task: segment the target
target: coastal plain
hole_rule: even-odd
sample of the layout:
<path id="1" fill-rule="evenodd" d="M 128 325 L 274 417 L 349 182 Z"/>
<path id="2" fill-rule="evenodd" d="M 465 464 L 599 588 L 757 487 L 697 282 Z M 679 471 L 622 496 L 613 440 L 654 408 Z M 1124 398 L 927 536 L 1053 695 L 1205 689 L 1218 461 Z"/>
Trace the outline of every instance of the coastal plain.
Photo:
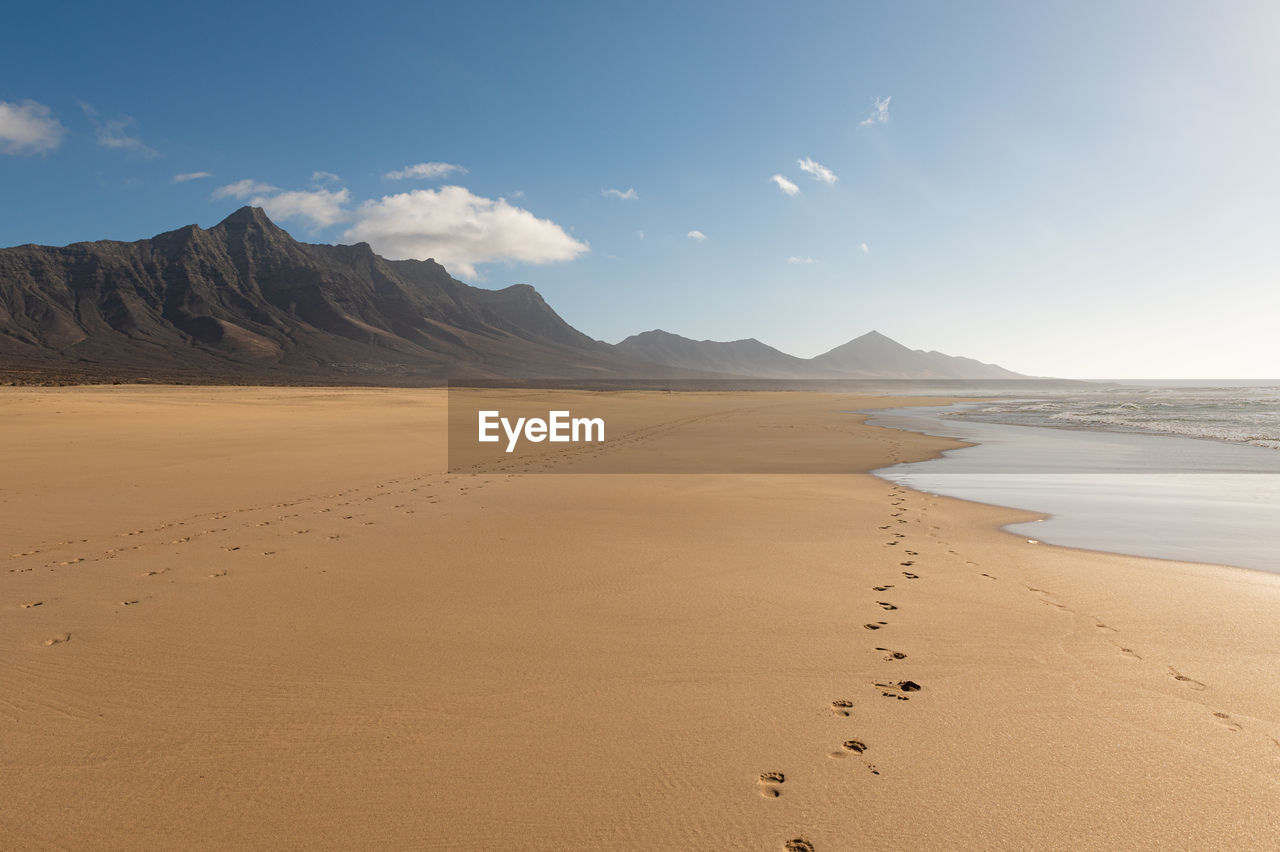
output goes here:
<path id="1" fill-rule="evenodd" d="M 1280 840 L 1280 577 L 1262 572 L 1051 547 L 999 529 L 1035 515 L 908 491 L 868 472 L 961 446 L 958 442 L 867 425 L 858 411 L 943 401 L 831 393 L 461 392 L 468 404 L 602 416 L 609 427 L 604 443 L 530 446 L 508 457 L 449 447 L 449 398 L 445 390 L 127 386 L 0 389 L 0 847 L 18 849 L 689 849 L 830 850 L 884 848 L 1278 848 Z"/>

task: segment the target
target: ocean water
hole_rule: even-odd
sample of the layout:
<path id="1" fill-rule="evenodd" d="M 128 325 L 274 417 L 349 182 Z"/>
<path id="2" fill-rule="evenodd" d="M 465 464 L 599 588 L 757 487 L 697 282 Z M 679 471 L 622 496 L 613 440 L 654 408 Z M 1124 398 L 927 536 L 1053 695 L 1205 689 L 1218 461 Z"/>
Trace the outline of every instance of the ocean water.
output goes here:
<path id="1" fill-rule="evenodd" d="M 1049 396 L 1033 399 L 1001 399 L 954 414 L 965 419 L 1012 424 L 1050 426 L 1064 428 L 1087 428 L 1211 439 L 1250 444 L 1280 451 L 1280 383 L 1262 383 L 1250 385 L 1220 386 L 1127 386 L 1105 387 L 1087 394 Z"/>
<path id="2" fill-rule="evenodd" d="M 1280 572 L 1280 398 L 1276 388 L 1207 388 L 1107 389 L 1097 393 L 1039 399 L 1005 399 L 938 407 L 874 411 L 871 424 L 961 439 L 976 445 L 948 452 L 939 459 L 876 470 L 878 476 L 926 492 L 1048 514 L 1047 520 L 1008 526 L 1009 531 L 1046 543 L 1144 556 L 1221 564 Z"/>

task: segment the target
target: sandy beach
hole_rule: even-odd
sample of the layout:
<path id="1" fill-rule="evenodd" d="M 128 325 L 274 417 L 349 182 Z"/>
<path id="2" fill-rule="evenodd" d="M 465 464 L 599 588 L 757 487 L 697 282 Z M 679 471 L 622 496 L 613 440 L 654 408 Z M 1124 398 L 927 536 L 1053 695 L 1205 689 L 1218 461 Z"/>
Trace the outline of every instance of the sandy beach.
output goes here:
<path id="1" fill-rule="evenodd" d="M 816 394 L 547 394 L 533 401 L 604 411 L 612 433 L 599 447 L 538 450 L 469 474 L 448 474 L 443 390 L 122 387 L 0 389 L 0 578 L 0 847 L 12 849 L 461 849 L 1276 848 L 1280 842 L 1280 577 L 1260 572 L 1053 548 L 998 530 L 1026 514 L 912 492 L 865 473 L 891 463 L 928 458 L 954 442 L 866 425 L 850 410 L 939 402 Z M 717 472 L 644 474 L 656 458 Z"/>

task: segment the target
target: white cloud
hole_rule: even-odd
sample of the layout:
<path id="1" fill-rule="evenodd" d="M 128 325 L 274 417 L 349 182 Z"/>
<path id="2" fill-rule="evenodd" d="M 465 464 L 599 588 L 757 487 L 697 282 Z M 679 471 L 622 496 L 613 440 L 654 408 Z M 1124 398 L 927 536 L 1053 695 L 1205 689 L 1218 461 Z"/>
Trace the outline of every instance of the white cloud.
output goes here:
<path id="1" fill-rule="evenodd" d="M 386 173 L 385 178 L 393 180 L 399 180 L 409 178 L 432 179 L 439 179 L 454 174 L 465 174 L 469 171 L 460 165 L 438 162 L 426 162 L 408 166 L 402 169 Z"/>
<path id="2" fill-rule="evenodd" d="M 310 179 L 313 183 L 333 182 L 338 183 L 342 183 L 340 176 L 328 171 L 314 171 Z"/>
<path id="3" fill-rule="evenodd" d="M 693 240 L 700 242 L 705 241 L 709 238 L 699 230 L 692 230 L 687 233 L 687 238 Z"/>
<path id="4" fill-rule="evenodd" d="M 196 172 L 177 174 L 172 177 L 172 182 L 177 183 L 184 183 L 189 181 L 207 178 L 212 176 L 212 173 L 205 171 L 198 171 Z"/>
<path id="5" fill-rule="evenodd" d="M 19 103 L 0 101 L 0 153 L 18 155 L 43 153 L 57 148 L 66 132 L 66 128 L 56 119 L 48 106 L 31 100 L 25 100 Z"/>
<path id="6" fill-rule="evenodd" d="M 646 235 L 644 230 L 636 230 L 634 233 L 638 239 L 644 240 Z"/>
<path id="7" fill-rule="evenodd" d="M 284 190 L 273 185 L 251 179 L 245 179 L 217 188 L 211 195 L 212 199 L 234 198 L 242 200 L 249 199 L 249 204 L 263 208 L 272 219 L 281 221 L 293 219 L 307 221 L 314 228 L 322 228 L 350 219 L 350 212 L 343 207 L 350 201 L 350 193 L 346 188 L 332 189 L 316 188 L 309 190 Z"/>
<path id="8" fill-rule="evenodd" d="M 830 184 L 833 184 L 839 179 L 831 170 L 810 158 L 804 158 L 797 161 L 799 168 L 812 176 L 817 180 Z"/>
<path id="9" fill-rule="evenodd" d="M 868 244 L 864 242 L 860 243 L 860 249 L 863 254 L 870 254 L 870 250 Z"/>
<path id="10" fill-rule="evenodd" d="M 768 181 L 775 183 L 782 192 L 789 196 L 794 196 L 800 193 L 799 187 L 794 183 L 780 174 L 774 174 Z"/>
<path id="11" fill-rule="evenodd" d="M 217 188 L 212 194 L 213 200 L 230 197 L 241 199 L 260 194 L 281 191 L 277 187 L 250 179 L 246 179 Z"/>
<path id="12" fill-rule="evenodd" d="M 503 197 L 495 200 L 477 196 L 461 186 L 444 186 L 437 190 L 416 190 L 364 202 L 355 212 L 355 224 L 342 235 L 344 240 L 369 242 L 376 252 L 392 259 L 431 258 L 462 275 L 477 277 L 476 264 L 505 261 L 537 264 L 570 260 L 590 249 L 587 245 L 574 239 L 557 224 L 509 203 Z"/>
<path id="13" fill-rule="evenodd" d="M 787 261 L 789 264 L 798 265 L 809 265 L 816 264 L 818 261 L 811 257 L 805 256 L 790 256 Z"/>
<path id="14" fill-rule="evenodd" d="M 638 199 L 638 195 L 633 187 L 625 191 L 611 188 L 602 190 L 602 195 L 607 198 L 616 198 L 622 200 L 634 200 Z"/>
<path id="15" fill-rule="evenodd" d="M 871 125 L 888 123 L 890 119 L 889 110 L 891 96 L 881 99 L 877 97 L 875 101 L 875 106 L 872 112 L 867 118 L 860 122 L 860 126 L 871 126 Z"/>
<path id="16" fill-rule="evenodd" d="M 308 220 L 314 228 L 323 228 L 349 219 L 349 212 L 343 208 L 350 199 L 350 192 L 345 188 L 337 190 L 318 189 L 307 191 L 284 191 L 273 195 L 256 196 L 249 201 L 252 206 L 262 207 L 269 217 L 278 221 L 294 219 Z"/>

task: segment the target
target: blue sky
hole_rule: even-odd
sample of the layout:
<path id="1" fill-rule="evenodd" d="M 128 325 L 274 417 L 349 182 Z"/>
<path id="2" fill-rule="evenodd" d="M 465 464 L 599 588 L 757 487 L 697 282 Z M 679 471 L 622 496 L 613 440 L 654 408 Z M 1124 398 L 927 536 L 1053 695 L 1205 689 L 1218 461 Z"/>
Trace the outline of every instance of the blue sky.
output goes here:
<path id="1" fill-rule="evenodd" d="M 391 257 L 432 254 L 463 280 L 489 287 L 531 283 L 574 326 L 605 341 L 657 327 L 699 339 L 756 338 L 800 356 L 813 356 L 874 327 L 909 346 L 968 355 L 1034 374 L 1094 378 L 1275 378 L 1280 375 L 1280 68 L 1280 7 L 1270 3 L 1113 2 L 1088 3 L 611 3 L 36 5 L 8 11 L 0 37 L 0 245 L 140 238 L 194 222 L 208 227 L 243 203 L 258 201 L 299 240 L 369 243 Z"/>

